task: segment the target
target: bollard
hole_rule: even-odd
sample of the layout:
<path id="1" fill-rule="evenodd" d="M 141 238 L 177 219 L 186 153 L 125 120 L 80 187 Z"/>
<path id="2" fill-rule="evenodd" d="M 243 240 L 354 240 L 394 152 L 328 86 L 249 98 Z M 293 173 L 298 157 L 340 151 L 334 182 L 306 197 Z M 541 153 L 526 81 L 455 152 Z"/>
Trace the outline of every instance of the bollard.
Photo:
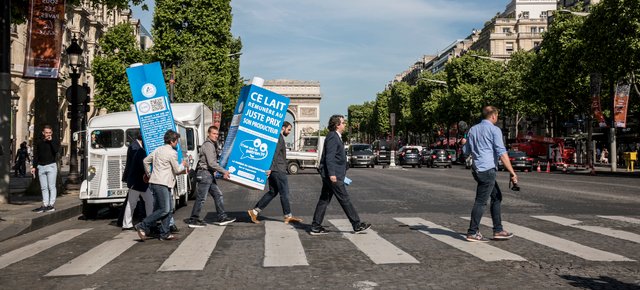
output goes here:
<path id="1" fill-rule="evenodd" d="M 547 164 L 546 173 L 550 173 L 550 163 L 552 162 L 548 161 Z"/>
<path id="2" fill-rule="evenodd" d="M 541 171 L 540 163 L 538 160 L 537 168 L 537 172 L 540 173 Z"/>

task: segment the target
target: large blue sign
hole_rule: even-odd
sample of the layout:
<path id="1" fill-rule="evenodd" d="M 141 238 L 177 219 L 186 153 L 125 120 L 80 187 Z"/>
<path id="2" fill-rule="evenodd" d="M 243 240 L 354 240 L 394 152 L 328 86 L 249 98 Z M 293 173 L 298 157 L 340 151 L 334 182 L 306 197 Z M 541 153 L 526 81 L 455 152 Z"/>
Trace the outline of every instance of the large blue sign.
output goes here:
<path id="1" fill-rule="evenodd" d="M 267 181 L 266 171 L 270 168 L 282 126 L 290 100 L 286 97 L 254 85 L 244 86 L 241 91 L 239 99 L 235 109 L 230 129 L 225 142 L 221 159 L 221 165 L 230 172 L 230 180 L 239 184 L 255 189 L 263 190 Z"/>
<path id="2" fill-rule="evenodd" d="M 126 70 L 139 123 L 141 132 L 145 145 L 145 149 L 148 155 L 159 147 L 164 145 L 164 135 L 167 130 L 171 130 L 176 131 L 176 125 L 173 116 L 161 67 L 159 61 L 144 65 L 133 65 Z M 179 142 L 178 145 L 178 161 L 182 162 L 182 154 Z"/>

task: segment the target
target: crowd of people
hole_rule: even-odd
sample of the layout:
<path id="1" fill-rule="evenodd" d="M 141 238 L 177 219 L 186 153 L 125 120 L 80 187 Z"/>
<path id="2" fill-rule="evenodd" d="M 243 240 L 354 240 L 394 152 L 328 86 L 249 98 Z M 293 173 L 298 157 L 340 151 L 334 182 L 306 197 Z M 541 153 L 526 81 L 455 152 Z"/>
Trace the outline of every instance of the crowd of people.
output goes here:
<path id="1" fill-rule="evenodd" d="M 174 221 L 171 189 L 175 184 L 177 175 L 188 173 L 189 169 L 186 160 L 179 164 L 176 148 L 181 135 L 169 129 L 164 135 L 164 144 L 147 155 L 142 137 L 138 134 L 127 150 L 126 163 L 122 178 L 129 190 L 119 222 L 123 230 L 135 230 L 142 242 L 155 233 L 160 240 L 175 240 L 179 231 Z M 514 234 L 505 230 L 501 223 L 501 210 L 502 192 L 496 181 L 497 161 L 501 160 L 509 174 L 513 190 L 517 190 L 518 177 L 512 168 L 502 137 L 502 131 L 495 125 L 499 115 L 498 108 L 487 106 L 482 109 L 484 120 L 470 129 L 467 138 L 459 141 L 465 153 L 473 158 L 472 175 L 477 183 L 475 200 L 466 239 L 472 242 L 484 242 L 489 241 L 478 230 L 486 204 L 490 199 L 490 210 L 493 223 L 493 239 L 510 239 Z M 334 195 L 351 224 L 354 233 L 364 233 L 372 225 L 361 220 L 352 202 L 346 186 L 351 182 L 346 175 L 348 167 L 342 135 L 347 125 L 343 115 L 332 115 L 328 123 L 329 132 L 325 139 L 319 169 L 322 187 L 308 232 L 311 235 L 325 235 L 330 231 L 322 225 L 327 208 Z M 195 174 L 197 182 L 196 199 L 189 218 L 183 220 L 188 227 L 197 228 L 207 226 L 200 216 L 208 193 L 213 197 L 217 218 L 214 225 L 225 226 L 235 222 L 235 218 L 227 215 L 224 206 L 223 194 L 218 185 L 216 173 L 226 180 L 230 178 L 229 172 L 217 163 L 222 150 L 218 141 L 219 129 L 211 125 L 207 131 L 207 138 L 200 148 Z M 267 172 L 269 189 L 247 213 L 252 223 L 260 224 L 260 214 L 276 196 L 280 196 L 284 223 L 302 223 L 302 219 L 293 215 L 289 199 L 285 137 L 291 133 L 292 125 L 285 121 L 282 126 L 271 166 Z M 55 185 L 57 170 L 56 158 L 61 144 L 52 138 L 51 126 L 44 126 L 36 154 L 32 159 L 33 165 L 32 174 L 37 174 L 41 185 L 43 205 L 34 211 L 40 212 L 53 211 L 57 192 Z M 140 198 L 144 201 L 144 218 L 133 226 L 133 213 Z M 21 148 L 15 159 L 24 160 L 29 158 L 25 144 L 21 144 Z"/>

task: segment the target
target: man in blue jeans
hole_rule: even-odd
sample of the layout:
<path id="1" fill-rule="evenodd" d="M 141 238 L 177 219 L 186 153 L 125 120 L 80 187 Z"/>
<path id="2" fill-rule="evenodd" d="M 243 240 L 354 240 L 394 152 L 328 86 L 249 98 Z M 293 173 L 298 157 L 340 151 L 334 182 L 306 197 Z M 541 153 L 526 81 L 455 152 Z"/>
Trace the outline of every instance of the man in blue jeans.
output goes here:
<path id="1" fill-rule="evenodd" d="M 174 240 L 178 238 L 170 233 L 170 222 L 172 218 L 171 199 L 171 189 L 176 182 L 175 175 L 183 174 L 187 172 L 187 165 L 185 160 L 179 165 L 176 148 L 179 141 L 180 135 L 176 132 L 172 130 L 168 130 L 164 136 L 164 145 L 157 148 L 143 160 L 144 168 L 146 173 L 149 178 L 149 187 L 153 193 L 154 197 L 154 211 L 141 222 L 134 226 L 141 240 L 144 241 L 151 227 L 155 226 L 157 220 L 161 220 L 160 235 L 160 240 Z"/>
<path id="2" fill-rule="evenodd" d="M 33 211 L 38 213 L 55 211 L 54 205 L 56 200 L 57 194 L 56 182 L 58 169 L 57 166 L 56 158 L 60 148 L 60 144 L 57 140 L 53 140 L 53 133 L 51 125 L 44 125 L 42 132 L 42 139 L 40 139 L 36 145 L 36 153 L 33 159 L 33 165 L 30 171 L 35 178 L 36 170 L 37 172 L 41 189 L 43 201 L 43 206 L 33 210 Z"/>
<path id="3" fill-rule="evenodd" d="M 201 146 L 199 155 L 197 177 L 197 191 L 196 200 L 189 219 L 184 220 L 190 228 L 195 228 L 204 227 L 206 224 L 199 218 L 200 212 L 206 200 L 207 192 L 213 196 L 218 219 L 215 223 L 216 225 L 225 226 L 235 221 L 237 219 L 228 217 L 224 209 L 223 199 L 223 195 L 218 186 L 214 175 L 216 171 L 222 174 L 224 179 L 229 179 L 229 172 L 219 165 L 217 158 L 221 150 L 218 143 L 219 129 L 215 126 L 210 126 L 207 131 L 208 137 Z"/>
<path id="4" fill-rule="evenodd" d="M 289 191 L 287 175 L 286 147 L 284 137 L 288 136 L 293 126 L 288 121 L 284 121 L 280 135 L 277 143 L 274 157 L 270 168 L 267 172 L 268 177 L 269 189 L 257 203 L 254 208 L 247 211 L 253 223 L 260 224 L 258 217 L 259 213 L 268 205 L 275 196 L 279 194 L 284 217 L 284 224 L 302 222 L 302 219 L 292 215 L 288 195 L 289 197 Z"/>
<path id="5" fill-rule="evenodd" d="M 466 139 L 461 140 L 465 154 L 471 154 L 473 159 L 472 172 L 473 176 L 477 183 L 476 195 L 471 217 L 470 226 L 467 232 L 466 240 L 473 242 L 485 242 L 489 241 L 479 232 L 479 226 L 488 198 L 491 197 L 490 210 L 493 223 L 493 239 L 500 240 L 510 239 L 513 234 L 503 229 L 501 222 L 501 207 L 502 195 L 496 179 L 497 163 L 497 157 L 501 160 L 505 168 L 511 175 L 510 179 L 515 185 L 518 180 L 510 162 L 503 140 L 501 129 L 495 126 L 498 119 L 498 109 L 492 106 L 486 106 L 481 110 L 484 120 L 471 128 L 468 134 L 468 143 Z"/>

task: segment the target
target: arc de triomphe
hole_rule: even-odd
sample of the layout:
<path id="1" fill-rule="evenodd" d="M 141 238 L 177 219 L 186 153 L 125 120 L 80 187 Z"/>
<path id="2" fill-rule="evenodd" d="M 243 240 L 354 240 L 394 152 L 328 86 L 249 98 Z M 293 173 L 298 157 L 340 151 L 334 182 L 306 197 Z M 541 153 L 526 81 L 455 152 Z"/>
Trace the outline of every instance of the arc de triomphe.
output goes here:
<path id="1" fill-rule="evenodd" d="M 279 80 L 266 80 L 263 86 L 264 88 L 285 96 L 291 99 L 287 113 L 286 120 L 293 124 L 292 133 L 285 139 L 287 143 L 287 147 L 298 151 L 301 147 L 301 136 L 309 136 L 320 129 L 320 104 L 321 98 L 320 83 L 317 81 L 310 81 L 288 80 L 281 79 Z"/>

